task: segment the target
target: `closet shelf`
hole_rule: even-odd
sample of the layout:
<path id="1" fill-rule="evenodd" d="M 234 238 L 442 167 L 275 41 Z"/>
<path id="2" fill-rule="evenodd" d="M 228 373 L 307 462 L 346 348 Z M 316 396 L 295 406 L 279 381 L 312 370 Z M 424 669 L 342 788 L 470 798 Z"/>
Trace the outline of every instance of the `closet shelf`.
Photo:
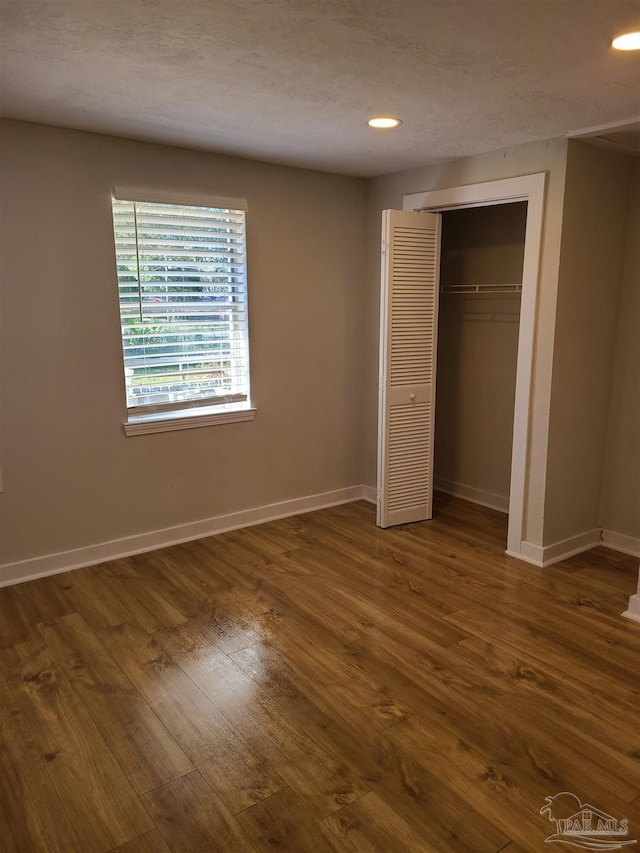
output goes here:
<path id="1" fill-rule="evenodd" d="M 514 294 L 521 293 L 522 289 L 522 284 L 478 284 L 474 285 L 460 284 L 452 284 L 448 285 L 443 285 L 440 289 L 440 293 L 473 294 Z"/>

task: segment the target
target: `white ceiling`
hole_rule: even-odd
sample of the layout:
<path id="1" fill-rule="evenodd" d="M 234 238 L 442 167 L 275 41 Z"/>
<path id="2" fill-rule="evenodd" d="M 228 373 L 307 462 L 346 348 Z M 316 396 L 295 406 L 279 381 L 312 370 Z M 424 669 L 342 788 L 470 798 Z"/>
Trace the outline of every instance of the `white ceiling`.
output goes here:
<path id="1" fill-rule="evenodd" d="M 640 0 L 0 0 L 0 38 L 2 50 L 2 116 L 262 159 L 269 161 L 361 176 L 387 173 L 640 116 L 640 53 L 620 53 L 609 48 L 612 36 L 640 26 Z M 405 121 L 397 131 L 373 131 L 365 123 L 374 114 L 395 114 Z"/>

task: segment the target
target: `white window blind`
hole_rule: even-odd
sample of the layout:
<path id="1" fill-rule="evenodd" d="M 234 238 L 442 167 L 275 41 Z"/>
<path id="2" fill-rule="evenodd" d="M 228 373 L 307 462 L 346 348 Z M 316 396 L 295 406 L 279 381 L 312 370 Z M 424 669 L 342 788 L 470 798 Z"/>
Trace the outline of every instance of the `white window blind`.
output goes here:
<path id="1" fill-rule="evenodd" d="M 113 198 L 113 212 L 127 405 L 130 412 L 138 414 L 246 401 L 249 396 L 249 380 L 245 210 L 126 200 Z"/>

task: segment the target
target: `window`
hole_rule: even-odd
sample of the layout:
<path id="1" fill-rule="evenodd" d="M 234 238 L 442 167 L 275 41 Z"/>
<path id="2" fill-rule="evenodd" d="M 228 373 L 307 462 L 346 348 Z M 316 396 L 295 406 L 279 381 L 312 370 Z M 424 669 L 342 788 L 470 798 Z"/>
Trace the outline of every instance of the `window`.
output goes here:
<path id="1" fill-rule="evenodd" d="M 245 201 L 219 198 L 206 204 L 178 203 L 161 195 L 162 201 L 137 191 L 116 189 L 113 200 L 113 214 L 128 421 L 125 425 L 126 434 L 198 426 L 219 421 L 249 419 L 240 413 L 254 412 L 249 407 L 249 366 L 246 269 Z"/>

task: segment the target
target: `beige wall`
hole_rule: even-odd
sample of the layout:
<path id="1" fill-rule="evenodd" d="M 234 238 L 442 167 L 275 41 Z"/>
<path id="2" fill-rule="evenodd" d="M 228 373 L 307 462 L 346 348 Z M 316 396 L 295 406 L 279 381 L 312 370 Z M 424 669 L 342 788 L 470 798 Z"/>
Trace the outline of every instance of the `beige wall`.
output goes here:
<path id="1" fill-rule="evenodd" d="M 600 525 L 605 529 L 640 539 L 640 162 L 636 158 L 629 186 L 629 203 L 622 279 L 619 299 L 610 387 L 611 387 L 602 497 L 600 509 Z"/>
<path id="2" fill-rule="evenodd" d="M 364 181 L 172 148 L 16 122 L 2 122 L 0 258 L 1 388 L 0 457 L 6 493 L 0 495 L 0 563 L 40 556 L 361 483 L 375 484 L 376 461 L 380 211 L 402 207 L 404 194 L 546 171 L 548 176 L 536 336 L 525 540 L 545 545 L 598 525 L 631 536 L 639 536 L 639 491 L 638 218 L 639 178 L 636 164 L 623 274 L 621 256 L 629 159 L 560 139 L 527 145 L 368 181 Z M 248 197 L 250 319 L 253 397 L 259 411 L 254 422 L 125 438 L 122 428 L 125 409 L 109 195 L 115 183 Z"/>
<path id="3" fill-rule="evenodd" d="M 5 491 L 0 497 L 2 519 L 0 563 L 62 551 L 288 499 L 362 483 L 361 313 L 364 181 L 19 122 L 2 123 L 2 267 L 2 404 L 1 459 Z M 259 410 L 254 422 L 126 438 L 122 430 L 125 408 L 109 190 L 116 184 L 140 185 L 248 198 L 248 256 L 253 399 Z"/>
<path id="4" fill-rule="evenodd" d="M 377 178 L 369 182 L 367 210 L 367 256 L 364 353 L 365 361 L 365 423 L 364 427 L 365 483 L 374 486 L 376 479 L 377 408 L 377 365 L 379 310 L 379 254 L 381 211 L 386 208 L 402 208 L 404 194 L 469 184 L 546 171 L 547 181 L 535 345 L 535 366 L 533 380 L 532 421 L 531 426 L 525 513 L 525 539 L 536 545 L 542 545 L 549 412 L 561 230 L 567 143 L 564 138 L 510 148 L 430 167 Z"/>
<path id="5" fill-rule="evenodd" d="M 527 205 L 525 201 L 467 209 L 448 211 L 443 214 L 441 248 L 441 285 L 470 284 L 509 284 L 522 282 Z"/>
<path id="6" fill-rule="evenodd" d="M 464 495 L 469 487 L 476 492 L 476 499 L 506 509 L 509 493 L 520 301 L 519 293 L 501 295 L 453 293 L 444 292 L 440 298 L 438 345 L 435 457 L 434 468 L 435 485 Z M 526 209 L 526 202 L 444 212 L 442 222 L 441 285 L 522 283 Z"/>
<path id="7" fill-rule="evenodd" d="M 598 527 L 615 326 L 622 269 L 631 157 L 591 145 L 570 141 L 568 150 L 553 371 L 545 511 L 544 545 L 556 543 Z"/>

